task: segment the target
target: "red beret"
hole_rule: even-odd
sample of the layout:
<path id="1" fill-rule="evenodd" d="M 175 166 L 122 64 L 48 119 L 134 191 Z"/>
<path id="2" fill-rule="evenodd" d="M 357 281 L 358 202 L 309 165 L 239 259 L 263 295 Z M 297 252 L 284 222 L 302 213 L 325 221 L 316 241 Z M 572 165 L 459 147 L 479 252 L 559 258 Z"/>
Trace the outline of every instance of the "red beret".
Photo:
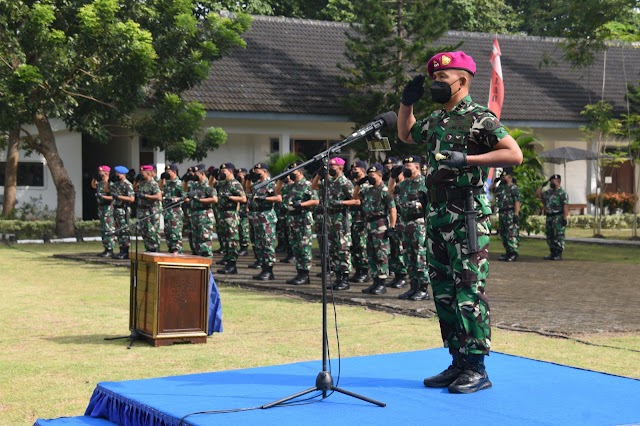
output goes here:
<path id="1" fill-rule="evenodd" d="M 457 51 L 455 52 L 442 52 L 435 55 L 428 61 L 427 68 L 429 76 L 434 80 L 434 73 L 439 70 L 454 69 L 464 70 L 469 72 L 474 76 L 476 72 L 476 65 L 472 57 L 461 51 Z"/>
<path id="2" fill-rule="evenodd" d="M 154 169 L 155 168 L 151 165 L 142 165 L 141 167 L 141 171 L 153 171 Z"/>
<path id="3" fill-rule="evenodd" d="M 344 166 L 345 164 L 345 160 L 339 157 L 335 157 L 331 159 L 329 163 L 331 165 Z"/>
<path id="4" fill-rule="evenodd" d="M 97 167 L 98 171 L 109 172 L 110 172 L 111 168 L 108 166 L 106 165 L 102 165 Z"/>

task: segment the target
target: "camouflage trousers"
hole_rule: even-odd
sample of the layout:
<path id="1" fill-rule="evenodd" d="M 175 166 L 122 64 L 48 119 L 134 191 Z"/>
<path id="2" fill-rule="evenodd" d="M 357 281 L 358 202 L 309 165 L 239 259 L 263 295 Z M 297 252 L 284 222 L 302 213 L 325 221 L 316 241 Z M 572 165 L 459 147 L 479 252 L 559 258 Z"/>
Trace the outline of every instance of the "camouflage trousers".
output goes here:
<path id="1" fill-rule="evenodd" d="M 212 209 L 207 209 L 203 210 L 191 210 L 190 219 L 193 244 L 193 253 L 200 256 L 207 257 L 212 257 L 212 247 L 213 231 L 214 217 Z"/>
<path id="2" fill-rule="evenodd" d="M 519 225 L 514 222 L 514 218 L 515 214 L 513 210 L 509 211 L 501 211 L 499 214 L 499 229 L 502 242 L 504 248 L 507 253 L 518 253 L 519 245 Z"/>
<path id="3" fill-rule="evenodd" d="M 183 207 L 182 210 L 184 214 L 183 227 L 183 237 L 186 237 L 188 240 L 191 252 L 195 254 L 196 250 L 194 243 L 192 232 L 191 209 L 188 207 Z"/>
<path id="4" fill-rule="evenodd" d="M 407 271 L 403 245 L 403 241 L 404 225 L 398 220 L 396 227 L 397 233 L 389 238 L 390 251 L 389 260 L 389 269 L 396 274 L 402 274 L 406 275 Z"/>
<path id="5" fill-rule="evenodd" d="M 251 241 L 250 238 L 249 222 L 248 215 L 245 211 L 244 213 L 240 213 L 239 239 L 240 247 L 248 247 Z"/>
<path id="6" fill-rule="evenodd" d="M 275 232 L 277 220 L 276 213 L 272 210 L 268 210 L 264 212 L 254 212 L 252 220 L 255 232 L 254 239 L 254 246 L 256 258 L 262 266 L 273 266 L 276 260 L 275 253 L 275 245 L 276 241 L 273 237 Z"/>
<path id="7" fill-rule="evenodd" d="M 354 222 L 351 227 L 352 245 L 351 250 L 353 267 L 358 270 L 368 269 L 367 244 L 367 230 L 365 222 Z"/>
<path id="8" fill-rule="evenodd" d="M 332 264 L 332 271 L 339 271 L 344 274 L 348 274 L 351 270 L 351 254 L 350 250 L 352 244 L 350 219 L 348 214 L 340 213 L 329 215 L 328 224 L 329 252 Z"/>
<path id="9" fill-rule="evenodd" d="M 409 278 L 416 279 L 421 283 L 429 283 L 429 278 L 427 262 L 426 233 L 425 222 L 424 218 L 405 222 L 403 233 L 399 234 L 403 237 L 403 247 L 405 251 L 406 261 L 408 268 Z"/>
<path id="10" fill-rule="evenodd" d="M 240 238 L 239 233 L 240 219 L 239 214 L 236 210 L 219 212 L 217 226 L 218 236 L 221 242 L 221 246 L 223 251 L 223 259 L 227 262 L 237 260 L 239 249 L 240 251 Z"/>
<path id="11" fill-rule="evenodd" d="M 157 207 L 143 208 L 138 207 L 137 214 L 137 218 L 139 219 L 140 233 L 143 239 L 146 252 L 147 251 L 159 251 L 160 245 L 160 240 L 158 231 L 159 227 L 159 217 Z"/>
<path id="12" fill-rule="evenodd" d="M 546 240 L 550 250 L 553 250 L 563 252 L 565 245 L 565 233 L 566 227 L 562 225 L 563 219 L 563 215 L 559 214 L 560 215 L 554 215 L 546 216 L 546 224 L 545 228 Z"/>
<path id="13" fill-rule="evenodd" d="M 366 224 L 367 234 L 367 257 L 372 277 L 384 279 L 388 277 L 389 271 L 389 257 L 390 247 L 389 239 L 386 232 L 388 228 L 386 219 L 379 219 Z"/>
<path id="14" fill-rule="evenodd" d="M 127 250 L 130 246 L 130 229 L 126 227 L 129 225 L 130 211 L 129 207 L 114 207 L 114 213 L 115 229 L 119 230 L 116 234 L 120 250 Z"/>
<path id="15" fill-rule="evenodd" d="M 277 213 L 277 218 L 278 220 L 276 226 L 277 237 L 278 243 L 282 244 L 282 248 L 288 253 L 290 250 L 290 242 L 288 238 L 288 227 L 287 222 L 288 222 L 286 214 L 279 211 Z"/>
<path id="16" fill-rule="evenodd" d="M 98 215 L 100 222 L 100 227 L 102 243 L 105 250 L 113 251 L 114 245 L 114 237 L 113 233 L 115 229 L 114 222 L 113 208 L 110 204 L 98 205 Z"/>
<path id="17" fill-rule="evenodd" d="M 183 247 L 182 235 L 183 227 L 183 213 L 181 207 L 176 207 L 165 211 L 164 216 L 164 231 L 166 243 L 168 247 L 169 252 L 176 253 L 183 253 Z"/>
<path id="18" fill-rule="evenodd" d="M 467 232 L 463 215 L 450 212 L 435 216 L 439 218 L 449 217 L 437 225 L 431 222 L 427 228 L 428 248 L 427 254 L 433 294 L 444 346 L 449 348 L 450 352 L 459 352 L 463 354 L 489 354 L 491 341 L 490 314 L 488 299 L 485 293 L 485 281 L 489 273 L 488 252 L 490 229 L 489 216 L 479 218 L 476 231 L 479 251 L 475 253 L 468 253 Z"/>
<path id="19" fill-rule="evenodd" d="M 312 254 L 311 246 L 312 244 L 312 236 L 313 222 L 307 213 L 293 216 L 291 214 L 287 219 L 289 242 L 296 260 L 296 268 L 299 270 L 309 271 L 311 266 Z"/>

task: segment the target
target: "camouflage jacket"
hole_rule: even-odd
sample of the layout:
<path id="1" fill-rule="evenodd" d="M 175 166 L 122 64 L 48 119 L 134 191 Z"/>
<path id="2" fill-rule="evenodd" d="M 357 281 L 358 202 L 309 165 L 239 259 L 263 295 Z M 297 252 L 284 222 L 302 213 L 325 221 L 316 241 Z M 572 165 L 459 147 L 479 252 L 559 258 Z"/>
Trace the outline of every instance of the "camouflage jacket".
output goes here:
<path id="1" fill-rule="evenodd" d="M 562 213 L 566 204 L 568 204 L 568 196 L 562 187 L 555 189 L 549 189 L 545 191 L 541 194 L 541 199 L 546 215 Z"/>
<path id="2" fill-rule="evenodd" d="M 189 206 L 192 211 L 200 211 L 210 209 L 213 207 L 213 204 L 204 204 L 199 202 L 198 199 L 203 198 L 209 198 L 217 196 L 216 189 L 210 186 L 207 180 L 201 182 L 193 181 L 189 182 L 189 191 L 195 192 L 196 196 L 190 199 Z"/>
<path id="3" fill-rule="evenodd" d="M 110 185 L 112 195 L 114 196 L 114 206 L 119 207 L 126 207 L 130 205 L 128 202 L 120 200 L 115 200 L 115 196 L 127 196 L 129 197 L 134 195 L 133 185 L 126 179 L 121 180 Z"/>
<path id="4" fill-rule="evenodd" d="M 413 217 L 420 216 L 424 217 L 425 207 L 418 203 L 418 192 L 426 192 L 425 177 L 419 174 L 416 179 L 406 178 L 401 182 L 397 184 L 394 190 L 394 196 L 397 192 L 396 201 L 399 216 L 404 220 L 414 220 Z"/>
<path id="5" fill-rule="evenodd" d="M 497 118 L 485 107 L 473 102 L 470 96 L 466 96 L 449 112 L 443 109 L 434 112 L 430 117 L 416 122 L 411 130 L 411 136 L 418 143 L 427 143 L 427 175 L 426 184 L 427 188 L 432 189 L 455 187 L 483 187 L 489 172 L 489 167 L 469 166 L 460 169 L 447 167 L 435 159 L 435 155 L 443 150 L 463 152 L 469 155 L 477 155 L 491 151 L 499 141 L 508 134 Z M 476 200 L 480 205 L 481 214 L 492 214 L 486 194 L 476 195 Z"/>
<path id="6" fill-rule="evenodd" d="M 330 177 L 320 182 L 318 191 L 320 195 L 324 193 L 324 188 L 325 182 L 328 182 L 328 189 L 327 189 L 329 201 L 341 200 L 339 201 L 349 200 L 353 198 L 354 187 L 353 183 L 343 174 L 336 178 Z"/>
<path id="7" fill-rule="evenodd" d="M 260 212 L 273 209 L 275 203 L 261 199 L 257 199 L 252 196 L 248 196 L 248 205 L 249 211 L 256 212 Z M 254 195 L 257 195 L 269 197 L 276 195 L 275 188 L 275 182 L 271 182 L 266 185 L 256 191 L 256 190 L 253 191 Z"/>
<path id="8" fill-rule="evenodd" d="M 153 179 L 148 180 L 141 180 L 138 186 L 138 193 L 149 195 L 153 195 L 161 192 L 158 183 Z M 157 202 L 140 196 L 137 200 L 137 206 L 140 208 L 148 208 L 157 207 Z"/>
<path id="9" fill-rule="evenodd" d="M 219 211 L 233 211 L 238 209 L 238 203 L 230 200 L 229 196 L 244 196 L 245 192 L 240 182 L 234 178 L 230 180 L 218 181 L 216 184 L 219 201 L 217 206 Z"/>
<path id="10" fill-rule="evenodd" d="M 294 201 L 298 201 L 302 202 L 310 200 L 318 200 L 318 195 L 316 191 L 312 189 L 311 182 L 305 178 L 302 178 L 300 181 L 290 184 L 287 198 L 288 198 L 287 206 Z M 308 221 L 312 220 L 311 208 L 303 208 L 304 215 Z"/>
<path id="11" fill-rule="evenodd" d="M 505 183 L 501 183 L 496 189 L 494 193 L 496 200 L 496 205 L 500 211 L 504 211 L 513 210 L 515 207 L 515 203 L 521 201 L 521 193 L 519 187 L 515 184 L 508 185 Z"/>
<path id="12" fill-rule="evenodd" d="M 182 186 L 182 181 L 177 176 L 175 180 L 166 180 L 163 189 L 163 200 L 165 204 L 171 204 L 176 202 L 184 193 Z"/>
<path id="13" fill-rule="evenodd" d="M 110 195 L 110 188 L 112 184 L 112 183 L 109 182 L 97 181 L 95 190 L 97 199 L 99 205 L 106 205 L 111 203 L 111 202 L 104 199 L 99 196 L 105 195 L 106 196 Z"/>
<path id="14" fill-rule="evenodd" d="M 389 192 L 387 186 L 382 183 L 380 185 L 376 186 L 366 184 L 361 186 L 359 197 L 361 201 L 361 207 L 366 220 L 376 216 L 387 216 L 390 210 L 391 209 L 396 207 L 393 196 Z"/>

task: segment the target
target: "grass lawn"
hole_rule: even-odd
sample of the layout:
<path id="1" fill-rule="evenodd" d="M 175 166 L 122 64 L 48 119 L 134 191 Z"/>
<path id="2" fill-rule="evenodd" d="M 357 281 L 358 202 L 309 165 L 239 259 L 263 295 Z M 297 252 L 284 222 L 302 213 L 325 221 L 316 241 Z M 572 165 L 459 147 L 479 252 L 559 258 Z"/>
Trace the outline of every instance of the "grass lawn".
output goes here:
<path id="1" fill-rule="evenodd" d="M 131 350 L 126 350 L 127 340 L 105 341 L 104 337 L 128 335 L 128 314 L 129 281 L 127 269 L 57 260 L 50 257 L 52 253 L 101 251 L 99 243 L 0 246 L 0 264 L 2 292 L 0 303 L 0 424 L 33 424 L 36 418 L 82 415 L 97 382 L 154 377 L 288 363 L 321 359 L 321 304 L 260 292 L 250 292 L 231 287 L 221 287 L 224 317 L 224 332 L 213 336 L 205 345 L 178 345 L 156 348 L 137 341 Z M 350 306 L 337 306 L 337 313 L 342 357 L 416 350 L 441 347 L 437 321 L 389 314 Z M 568 340 L 496 329 L 492 336 L 493 350 L 626 376 L 640 378 L 640 352 L 587 345 Z M 640 350 L 640 334 L 595 334 L 579 336 L 590 343 Z M 615 247 L 605 250 L 618 261 L 638 261 L 638 249 Z M 416 366 L 415 378 L 417 382 L 447 366 Z M 522 248 L 528 252 L 544 254 L 545 241 L 525 240 Z M 585 248 L 569 247 L 566 255 L 591 260 L 590 244 Z M 337 345 L 330 311 L 330 349 L 336 370 Z M 491 358 L 487 363 L 491 373 Z"/>

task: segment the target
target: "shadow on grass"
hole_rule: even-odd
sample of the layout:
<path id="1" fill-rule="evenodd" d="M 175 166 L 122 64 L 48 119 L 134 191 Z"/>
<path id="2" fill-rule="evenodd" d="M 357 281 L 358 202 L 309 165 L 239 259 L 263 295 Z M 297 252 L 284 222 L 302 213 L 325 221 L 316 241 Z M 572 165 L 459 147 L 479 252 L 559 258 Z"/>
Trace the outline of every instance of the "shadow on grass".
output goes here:
<path id="1" fill-rule="evenodd" d="M 72 345 L 81 344 L 99 345 L 112 346 L 123 346 L 124 349 L 129 343 L 131 334 L 124 331 L 122 334 L 111 335 L 103 334 L 81 335 L 73 335 L 50 337 L 45 337 L 42 339 L 59 344 L 74 344 Z M 137 346 L 139 345 L 153 347 L 143 339 L 135 339 L 133 346 Z M 112 340 L 104 340 L 107 338 Z"/>

